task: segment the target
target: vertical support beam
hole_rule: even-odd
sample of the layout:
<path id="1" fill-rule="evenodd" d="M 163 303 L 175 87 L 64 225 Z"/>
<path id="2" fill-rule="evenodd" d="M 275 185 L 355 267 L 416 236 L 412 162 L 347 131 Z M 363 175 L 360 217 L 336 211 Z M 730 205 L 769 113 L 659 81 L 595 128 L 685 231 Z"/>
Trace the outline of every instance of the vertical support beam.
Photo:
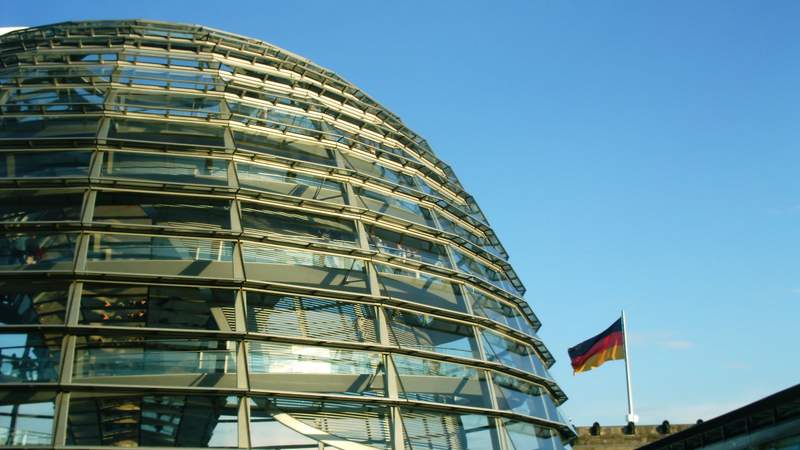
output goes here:
<path id="1" fill-rule="evenodd" d="M 83 282 L 78 281 L 73 283 L 70 287 L 65 318 L 65 323 L 68 327 L 73 326 L 78 324 L 80 313 L 80 301 L 82 293 Z"/>
<path id="2" fill-rule="evenodd" d="M 55 448 L 59 448 L 66 445 L 68 415 L 68 411 L 71 394 L 68 392 L 61 392 L 56 398 L 54 420 L 54 438 L 53 443 Z"/>
<path id="3" fill-rule="evenodd" d="M 237 388 L 242 389 L 249 389 L 249 385 L 248 381 L 249 379 L 246 353 L 247 355 L 247 347 L 246 342 L 242 340 L 235 341 L 236 347 Z"/>
<path id="4" fill-rule="evenodd" d="M 249 397 L 240 397 L 240 401 L 239 405 L 237 418 L 238 422 L 238 448 L 251 448 L 249 429 L 250 417 L 250 412 Z"/>

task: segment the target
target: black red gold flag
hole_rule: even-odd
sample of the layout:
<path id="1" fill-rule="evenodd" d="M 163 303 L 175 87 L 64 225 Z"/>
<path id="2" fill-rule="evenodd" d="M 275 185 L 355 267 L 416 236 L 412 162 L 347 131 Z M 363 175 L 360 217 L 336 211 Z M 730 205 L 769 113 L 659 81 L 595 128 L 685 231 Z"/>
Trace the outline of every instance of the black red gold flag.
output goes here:
<path id="1" fill-rule="evenodd" d="M 607 329 L 601 333 L 567 350 L 569 354 L 574 373 L 584 372 L 600 366 L 607 361 L 614 360 L 624 359 L 626 354 L 624 342 L 624 335 L 622 317 L 616 321 Z"/>

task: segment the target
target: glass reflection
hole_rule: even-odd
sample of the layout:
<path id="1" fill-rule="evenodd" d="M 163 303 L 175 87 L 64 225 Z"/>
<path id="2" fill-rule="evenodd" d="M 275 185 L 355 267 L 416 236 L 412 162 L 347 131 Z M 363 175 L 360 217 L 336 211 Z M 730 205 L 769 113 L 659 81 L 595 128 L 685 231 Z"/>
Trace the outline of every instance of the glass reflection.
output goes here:
<path id="1" fill-rule="evenodd" d="M 243 242 L 242 247 L 243 256 L 247 278 L 262 281 L 323 287 L 323 288 L 362 292 L 366 290 L 366 266 L 362 260 L 343 256 L 294 250 L 286 248 L 271 247 Z"/>
<path id="2" fill-rule="evenodd" d="M 101 175 L 106 178 L 143 180 L 169 183 L 223 186 L 228 184 L 227 161 L 220 159 L 193 157 L 187 157 L 171 155 L 119 152 L 104 153 Z"/>
<path id="3" fill-rule="evenodd" d="M 444 413 L 419 409 L 401 408 L 401 415 L 405 434 L 404 438 L 407 448 L 414 450 L 470 450 L 477 449 L 493 450 L 501 448 L 499 444 L 495 422 L 493 418 L 487 416 L 474 414 Z"/>
<path id="4" fill-rule="evenodd" d="M 502 418 L 502 421 L 505 432 L 505 441 L 507 448 L 515 450 L 560 450 L 564 448 L 554 430 L 529 423 Z"/>
<path id="5" fill-rule="evenodd" d="M 7 152 L 0 156 L 0 178 L 35 178 L 54 177 L 59 178 L 88 176 L 89 164 L 91 157 L 91 151 L 67 151 L 37 152 L 27 151 L 25 152 Z M 47 164 L 42 164 L 42 159 L 47 160 Z"/>
<path id="6" fill-rule="evenodd" d="M 390 340 L 392 344 L 397 345 L 403 348 L 424 350 L 456 356 L 477 359 L 479 356 L 473 326 L 429 315 L 391 308 L 385 308 L 389 329 Z"/>
<path id="7" fill-rule="evenodd" d="M 422 239 L 398 232 L 375 226 L 376 225 L 370 225 L 365 228 L 368 234 L 370 249 L 391 255 L 414 260 L 428 264 L 443 267 L 450 268 L 451 266 L 448 256 L 445 250 L 444 246 Z"/>
<path id="8" fill-rule="evenodd" d="M 74 392 L 70 397 L 67 433 L 67 445 L 130 447 L 148 446 L 159 447 L 238 447 L 238 423 L 237 419 L 239 398 L 234 396 L 174 395 L 126 395 L 118 393 L 92 392 L 88 393 Z"/>
<path id="9" fill-rule="evenodd" d="M 230 229 L 230 200 L 184 196 L 99 191 L 97 195 L 94 212 L 93 221 L 139 226 L 185 227 L 208 229 Z"/>
<path id="10" fill-rule="evenodd" d="M 83 196 L 83 192 L 56 192 L 49 190 L 30 191 L 26 190 L 12 190 L 0 192 L 0 222 L 22 223 L 37 222 L 73 221 L 80 220 L 80 215 Z"/>
<path id="11" fill-rule="evenodd" d="M 35 392 L 13 391 L 0 393 L 0 445 L 25 447 L 34 446 L 47 446 L 52 445 L 53 423 L 55 408 L 55 393 L 44 391 Z"/>
<path id="12" fill-rule="evenodd" d="M 389 411 L 388 407 L 361 403 L 323 400 L 313 400 L 250 396 L 251 408 L 251 421 L 250 426 L 251 444 L 253 448 L 272 449 L 315 449 L 319 442 L 339 448 L 346 448 L 348 441 L 381 449 L 390 448 Z"/>
<path id="13" fill-rule="evenodd" d="M 73 379 L 77 382 L 107 384 L 138 385 L 204 386 L 231 387 L 235 386 L 236 360 L 235 342 L 223 341 L 203 339 L 154 338 L 141 336 L 92 336 L 77 336 Z"/>
<path id="14" fill-rule="evenodd" d="M 488 330 L 483 329 L 481 335 L 483 340 L 485 353 L 488 360 L 499 362 L 505 365 L 525 371 L 547 378 L 551 378 L 545 367 L 532 347 L 521 342 L 510 339 Z"/>
<path id="15" fill-rule="evenodd" d="M 247 345 L 248 351 L 248 365 L 251 386 L 274 390 L 304 392 L 313 392 L 373 396 L 384 396 L 383 364 L 379 353 L 336 348 L 294 344 L 249 341 Z"/>
<path id="16" fill-rule="evenodd" d="M 48 325 L 63 324 L 68 296 L 69 288 L 69 282 L 53 282 L 29 280 L 16 280 L 12 279 L 0 281 L 0 324 L 9 325 L 35 324 Z"/>
<path id="17" fill-rule="evenodd" d="M 385 264 L 373 263 L 376 270 L 379 282 L 381 295 L 451 310 L 466 312 L 466 305 L 459 286 L 444 278 L 422 272 Z"/>
<path id="18" fill-rule="evenodd" d="M 153 338 L 141 336 L 78 336 L 75 348 L 75 367 L 73 378 L 76 382 L 108 384 L 190 386 L 204 386 L 233 387 L 235 382 L 236 366 L 236 350 L 234 342 L 203 339 Z"/>
<path id="19" fill-rule="evenodd" d="M 234 301 L 236 294 L 234 290 L 216 289 L 210 288 L 143 285 L 93 284 L 84 284 L 81 298 L 79 323 L 88 325 L 218 330 L 231 331 L 235 329 Z"/>
<path id="20" fill-rule="evenodd" d="M 0 269 L 25 270 L 70 270 L 72 266 L 74 247 L 77 234 L 24 234 L 10 235 L 0 235 Z"/>
<path id="21" fill-rule="evenodd" d="M 291 171 L 284 169 L 236 162 L 236 169 L 241 187 L 274 194 L 310 199 L 339 204 L 344 204 L 344 189 L 342 183 L 325 179 L 319 176 Z"/>
<path id="22" fill-rule="evenodd" d="M 493 373 L 492 377 L 499 409 L 504 410 L 510 410 L 518 413 L 556 421 L 560 421 L 555 405 L 546 390 L 542 387 L 518 378 L 497 373 Z"/>
<path id="23" fill-rule="evenodd" d="M 401 198 L 391 194 L 386 194 L 376 191 L 371 190 L 358 186 L 354 186 L 354 191 L 357 197 L 359 205 L 376 213 L 385 214 L 422 225 L 432 228 L 436 227 L 431 211 L 427 208 L 420 205 L 412 201 Z"/>
<path id="24" fill-rule="evenodd" d="M 400 397 L 404 399 L 458 405 L 491 408 L 484 371 L 471 367 L 455 363 L 426 359 L 396 354 L 392 356 L 400 381 Z"/>
<path id="25" fill-rule="evenodd" d="M 7 383 L 57 382 L 58 378 L 61 350 L 61 336 L 31 332 L 29 333 L 0 333 L 0 382 Z"/>
<path id="26" fill-rule="evenodd" d="M 304 241 L 314 241 L 326 244 L 354 246 L 357 240 L 355 223 L 351 220 L 336 217 L 279 208 L 258 203 L 242 202 L 242 225 L 245 231 L 260 233 L 273 233 L 279 236 L 289 238 L 298 238 Z"/>
<path id="27" fill-rule="evenodd" d="M 470 300 L 473 312 L 477 315 L 494 321 L 532 336 L 536 336 L 535 330 L 531 324 L 520 310 L 516 307 L 496 299 L 481 291 L 470 286 L 466 286 L 467 295 Z"/>
<path id="28" fill-rule="evenodd" d="M 298 297 L 252 291 L 246 291 L 246 318 L 248 331 L 284 336 L 298 336 L 318 339 L 363 342 L 377 342 L 375 308 L 369 305 L 326 299 L 306 297 Z"/>

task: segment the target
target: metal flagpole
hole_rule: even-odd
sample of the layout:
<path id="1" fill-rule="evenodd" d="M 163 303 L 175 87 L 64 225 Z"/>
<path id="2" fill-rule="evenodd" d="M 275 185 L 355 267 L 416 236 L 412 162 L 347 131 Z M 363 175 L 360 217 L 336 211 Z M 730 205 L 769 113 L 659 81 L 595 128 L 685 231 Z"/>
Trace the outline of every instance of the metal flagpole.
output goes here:
<path id="1" fill-rule="evenodd" d="M 622 320 L 625 356 L 626 381 L 628 401 L 628 409 L 627 422 L 638 423 L 638 417 L 634 414 L 630 370 L 630 350 L 629 346 L 625 312 L 622 309 Z"/>

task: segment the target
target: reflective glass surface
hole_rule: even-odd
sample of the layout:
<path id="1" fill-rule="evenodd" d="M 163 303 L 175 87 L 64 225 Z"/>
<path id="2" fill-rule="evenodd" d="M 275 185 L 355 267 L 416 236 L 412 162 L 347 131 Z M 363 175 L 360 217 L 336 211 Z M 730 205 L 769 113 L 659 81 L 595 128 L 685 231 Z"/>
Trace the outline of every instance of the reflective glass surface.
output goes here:
<path id="1" fill-rule="evenodd" d="M 6 234 L 0 236 L 0 270 L 72 270 L 75 243 L 77 234 Z"/>
<path id="2" fill-rule="evenodd" d="M 406 408 L 402 408 L 401 412 L 405 435 L 404 440 L 407 448 L 415 450 L 462 450 L 483 449 L 490 450 L 499 449 L 496 426 L 493 418 L 477 414 L 461 413 L 446 413 Z"/>
<path id="3" fill-rule="evenodd" d="M 82 191 L 68 191 L 56 192 L 45 190 L 9 190 L 0 192 L 0 222 L 15 223 L 71 221 L 76 221 L 80 219 L 80 215 L 83 197 Z"/>
<path id="4" fill-rule="evenodd" d="M 403 268 L 397 266 L 374 263 L 377 272 L 381 295 L 397 298 L 440 308 L 458 311 L 466 311 L 466 306 L 459 286 L 455 283 L 449 281 L 445 278 L 414 270 Z"/>
<path id="5" fill-rule="evenodd" d="M 120 447 L 158 446 L 171 447 L 236 447 L 238 443 L 237 411 L 239 398 L 234 396 L 182 395 L 135 395 L 105 392 L 78 393 L 71 394 L 67 432 L 67 444 L 79 446 L 97 445 Z"/>
<path id="6" fill-rule="evenodd" d="M 106 178 L 140 180 L 167 183 L 193 184 L 215 186 L 227 185 L 228 172 L 227 172 L 228 162 L 222 159 L 156 154 L 121 152 L 109 152 L 104 154 L 101 170 L 102 176 Z"/>
<path id="7" fill-rule="evenodd" d="M 234 303 L 236 291 L 232 290 L 200 287 L 186 287 L 147 285 L 105 284 L 84 283 L 81 299 L 79 323 L 96 326 L 114 326 L 160 328 L 197 329 L 231 331 L 235 329 L 235 318 Z"/>
<path id="8" fill-rule="evenodd" d="M 131 226 L 147 226 L 184 227 L 210 229 L 230 229 L 230 200 L 201 198 L 189 196 L 138 194 L 100 191 L 97 195 L 93 220 L 101 222 L 114 223 Z"/>
<path id="9" fill-rule="evenodd" d="M 249 203 L 242 203 L 242 225 L 245 231 L 272 234 L 285 238 L 300 239 L 306 241 L 313 241 L 326 244 L 354 246 L 358 238 L 355 223 L 351 220 L 330 216 L 278 208 L 258 203 Z"/>
<path id="10" fill-rule="evenodd" d="M 297 336 L 318 339 L 363 342 L 377 342 L 375 308 L 369 305 L 326 299 L 292 296 L 248 291 L 246 299 L 247 306 L 246 315 L 248 331 L 285 336 Z"/>
<path id="11" fill-rule="evenodd" d="M 163 338 L 136 336 L 91 335 L 78 337 L 76 346 L 73 378 L 75 382 L 85 383 L 131 385 L 190 386 L 209 386 L 231 387 L 235 386 L 236 361 L 235 344 L 229 341 L 183 338 Z"/>
<path id="12" fill-rule="evenodd" d="M 344 203 L 344 190 L 342 184 L 316 175 L 307 174 L 278 168 L 236 162 L 236 166 L 239 182 L 242 188 L 251 189 L 263 192 L 287 196 L 296 197 L 340 204 Z"/>
<path id="13" fill-rule="evenodd" d="M 60 281 L 35 281 L 23 279 L 1 279 L 0 284 L 0 324 L 7 325 L 21 325 L 25 324 L 38 325 L 48 325 L 63 324 L 65 316 L 69 289 L 69 282 Z"/>
<path id="14" fill-rule="evenodd" d="M 386 308 L 385 312 L 389 328 L 390 341 L 401 348 L 425 350 L 455 356 L 471 358 L 478 358 L 478 350 L 473 327 L 465 324 L 429 315 L 391 308 Z"/>
<path id="15" fill-rule="evenodd" d="M 282 391 L 313 392 L 373 396 L 383 396 L 384 374 L 382 359 L 379 353 L 355 350 L 307 345 L 251 341 L 247 343 L 248 353 L 248 365 L 251 387 Z"/>
<path id="16" fill-rule="evenodd" d="M 399 376 L 400 392 L 400 397 L 405 399 L 457 405 L 491 408 L 485 373 L 481 370 L 461 364 L 393 354 L 392 358 Z"/>
<path id="17" fill-rule="evenodd" d="M 287 449 L 290 445 L 313 446 L 318 441 L 337 447 L 337 443 L 354 442 L 376 448 L 389 448 L 389 409 L 384 406 L 352 402 L 252 396 L 250 400 L 251 404 L 251 421 L 250 426 L 251 444 L 254 448 Z"/>
<path id="18" fill-rule="evenodd" d="M 0 336 L 0 383 L 19 383 L 54 382 L 58 381 L 61 352 L 61 336 L 57 334 L 48 334 L 36 332 L 24 333 L 16 333 L 2 332 Z"/>
<path id="19" fill-rule="evenodd" d="M 34 392 L 28 391 L 11 391 L 7 392 L 0 392 L 0 445 L 26 447 L 51 445 L 52 441 L 54 417 L 55 413 L 55 392 L 43 391 Z"/>

